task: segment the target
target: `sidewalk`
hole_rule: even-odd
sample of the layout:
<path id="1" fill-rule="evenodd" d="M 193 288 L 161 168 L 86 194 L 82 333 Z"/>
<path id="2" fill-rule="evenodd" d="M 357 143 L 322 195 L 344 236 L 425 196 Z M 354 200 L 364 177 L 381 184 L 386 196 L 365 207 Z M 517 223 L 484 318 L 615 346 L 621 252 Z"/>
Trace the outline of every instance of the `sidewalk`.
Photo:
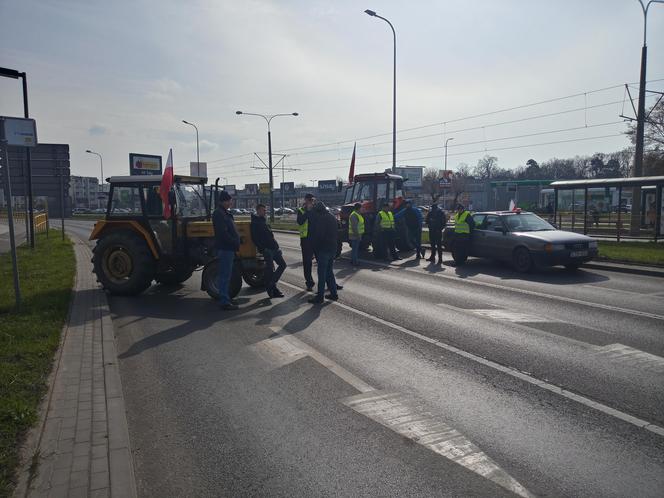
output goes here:
<path id="1" fill-rule="evenodd" d="M 86 243 L 73 237 L 77 264 L 76 280 L 68 324 L 65 325 L 49 382 L 50 388 L 42 406 L 40 423 L 30 433 L 22 455 L 23 463 L 14 497 L 136 497 L 136 490 L 123 395 L 118 367 L 113 327 L 105 294 L 96 283 L 90 262 L 92 253 Z M 39 460 L 32 474 L 30 468 L 35 454 Z"/>
<path id="2" fill-rule="evenodd" d="M 6 221 L 0 221 L 0 253 L 8 252 L 10 249 L 10 242 L 9 227 Z M 17 247 L 25 243 L 26 243 L 25 223 L 15 223 L 14 225 L 15 232 L 15 236 Z"/>

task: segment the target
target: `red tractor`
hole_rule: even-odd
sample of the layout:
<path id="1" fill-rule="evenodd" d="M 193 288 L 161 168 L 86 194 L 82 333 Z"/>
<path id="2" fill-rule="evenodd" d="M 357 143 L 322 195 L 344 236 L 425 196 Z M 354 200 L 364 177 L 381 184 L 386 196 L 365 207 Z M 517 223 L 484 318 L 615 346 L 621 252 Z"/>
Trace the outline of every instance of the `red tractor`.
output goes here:
<path id="1" fill-rule="evenodd" d="M 384 202 L 392 202 L 395 215 L 406 206 L 403 194 L 403 176 L 389 173 L 356 174 L 352 183 L 348 185 L 345 194 L 344 203 L 339 214 L 342 232 L 341 237 L 341 242 L 348 242 L 349 216 L 356 202 L 362 203 L 361 212 L 365 219 L 365 232 L 359 250 L 366 251 L 370 244 L 378 257 L 377 251 L 381 245 L 377 236 L 375 220 L 377 213 L 381 208 Z M 407 232 L 403 217 L 395 216 L 395 222 L 397 235 L 396 242 L 398 250 L 407 250 L 412 249 L 408 241 Z"/>

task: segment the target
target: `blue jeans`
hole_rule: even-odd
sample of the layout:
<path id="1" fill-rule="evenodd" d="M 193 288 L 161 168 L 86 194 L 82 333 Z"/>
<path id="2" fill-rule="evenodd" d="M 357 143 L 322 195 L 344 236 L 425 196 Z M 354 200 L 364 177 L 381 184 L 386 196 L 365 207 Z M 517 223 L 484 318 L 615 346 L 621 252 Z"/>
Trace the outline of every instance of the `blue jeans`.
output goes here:
<path id="1" fill-rule="evenodd" d="M 358 260 L 360 244 L 361 244 L 361 239 L 357 239 L 353 240 L 350 240 L 351 250 L 352 248 L 351 255 L 351 260 L 353 265 L 358 265 Z"/>
<path id="2" fill-rule="evenodd" d="M 318 287 L 318 291 L 317 295 L 319 299 L 323 299 L 325 290 L 326 283 L 331 295 L 336 296 L 337 292 L 336 282 L 333 271 L 334 253 L 329 253 L 323 252 L 316 255 L 318 266 L 317 265 Z"/>
<path id="3" fill-rule="evenodd" d="M 222 306 L 230 303 L 229 286 L 234 262 L 235 252 L 231 250 L 218 250 L 218 278 L 219 302 Z"/>

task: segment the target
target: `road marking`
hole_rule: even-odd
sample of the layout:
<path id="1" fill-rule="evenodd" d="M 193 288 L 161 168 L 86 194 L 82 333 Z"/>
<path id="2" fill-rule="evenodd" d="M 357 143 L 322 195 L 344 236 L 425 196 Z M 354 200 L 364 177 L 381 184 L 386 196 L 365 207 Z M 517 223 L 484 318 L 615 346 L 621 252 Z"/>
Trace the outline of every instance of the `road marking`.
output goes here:
<path id="1" fill-rule="evenodd" d="M 385 393 L 374 388 L 318 351 L 277 326 L 269 326 L 277 335 L 250 346 L 272 365 L 284 366 L 303 357 L 310 357 L 362 393 L 339 400 L 357 412 L 441 455 L 520 496 L 528 497 L 532 496 L 523 486 L 500 467 L 468 439 L 455 429 L 444 422 L 442 418 L 434 416 L 421 405 L 415 398 L 396 393 Z"/>
<path id="2" fill-rule="evenodd" d="M 645 370 L 657 373 L 664 373 L 664 358 L 659 356 L 648 353 L 622 344 L 617 343 L 599 347 L 595 355 L 606 358 L 611 361 L 641 368 Z"/>
<path id="3" fill-rule="evenodd" d="M 481 286 L 493 289 L 504 290 L 511 292 L 537 297 L 571 303 L 579 305 L 617 312 L 664 321 L 664 315 L 623 308 L 576 299 L 568 297 L 512 287 L 493 283 L 474 280 L 464 279 L 439 273 L 431 273 L 433 277 L 451 280 L 460 283 Z M 396 264 L 383 263 L 362 258 L 359 261 L 370 265 L 377 266 L 422 274 L 420 270 L 401 266 Z M 286 247 L 299 250 L 299 248 L 283 245 Z"/>
<path id="4" fill-rule="evenodd" d="M 331 305 L 337 306 L 343 309 L 393 329 L 431 344 L 475 362 L 496 370 L 523 381 L 577 402 L 583 405 L 599 411 L 603 413 L 664 437 L 664 428 L 644 420 L 590 399 L 550 383 L 541 380 L 528 374 L 458 348 L 449 344 L 410 330 L 399 325 L 369 314 L 338 301 L 331 301 Z M 282 281 L 283 285 L 298 291 L 303 291 L 301 287 Z"/>
<path id="5" fill-rule="evenodd" d="M 554 322 L 555 320 L 547 319 L 549 318 L 501 309 L 469 309 L 468 312 L 492 319 L 516 323 L 523 322 L 530 322 L 534 323 L 539 322 Z"/>
<path id="6" fill-rule="evenodd" d="M 392 393 L 381 391 L 372 391 L 340 400 L 347 406 L 397 433 L 466 468 L 522 497 L 532 496 L 522 485 L 501 468 L 488 456 L 457 430 L 450 426 L 440 417 L 433 415 L 414 399 L 399 393 Z"/>

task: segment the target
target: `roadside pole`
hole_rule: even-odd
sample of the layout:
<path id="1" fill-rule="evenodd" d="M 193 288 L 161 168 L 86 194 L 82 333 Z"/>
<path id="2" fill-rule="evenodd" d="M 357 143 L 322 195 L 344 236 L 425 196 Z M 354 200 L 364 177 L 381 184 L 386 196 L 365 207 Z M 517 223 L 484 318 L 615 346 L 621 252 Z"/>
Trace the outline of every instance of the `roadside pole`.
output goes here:
<path id="1" fill-rule="evenodd" d="M 64 190 L 63 169 L 65 169 L 61 166 L 56 166 L 56 170 L 58 171 L 60 178 L 61 200 L 61 235 L 63 242 L 65 239 L 65 224 L 64 220 L 65 216 L 65 194 Z"/>
<path id="2" fill-rule="evenodd" d="M 7 204 L 9 232 L 10 236 L 10 246 L 12 261 L 13 274 L 16 308 L 20 308 L 21 300 L 20 286 L 18 269 L 14 227 L 10 174 L 7 141 L 4 135 L 4 121 L 3 119 L 0 128 L 2 131 L 2 139 L 0 140 L 2 155 L 4 160 L 5 194 Z"/>

